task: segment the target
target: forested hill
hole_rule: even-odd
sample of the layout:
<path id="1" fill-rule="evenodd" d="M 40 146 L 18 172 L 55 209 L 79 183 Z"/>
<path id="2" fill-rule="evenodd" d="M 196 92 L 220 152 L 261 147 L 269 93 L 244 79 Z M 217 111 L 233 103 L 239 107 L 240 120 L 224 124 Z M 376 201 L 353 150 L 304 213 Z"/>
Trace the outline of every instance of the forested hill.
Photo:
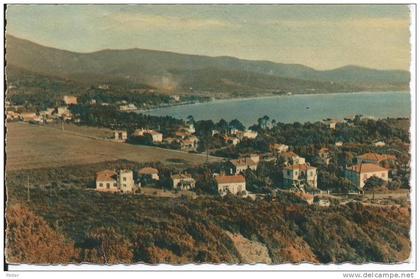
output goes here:
<path id="1" fill-rule="evenodd" d="M 328 92 L 371 90 L 383 90 L 404 89 L 408 88 L 409 78 L 409 72 L 396 70 L 377 70 L 353 66 L 349 66 L 327 71 L 319 71 L 303 65 L 274 63 L 267 61 L 253 61 L 240 59 L 232 57 L 214 57 L 182 54 L 169 52 L 140 49 L 112 50 L 105 50 L 89 53 L 77 53 L 43 46 L 32 42 L 7 35 L 6 40 L 6 58 L 7 64 L 21 69 L 44 75 L 62 78 L 84 83 L 117 82 L 123 81 L 142 84 L 169 91 L 186 90 L 224 91 L 228 92 L 239 91 L 276 91 L 281 92 L 292 91 L 294 93 Z"/>

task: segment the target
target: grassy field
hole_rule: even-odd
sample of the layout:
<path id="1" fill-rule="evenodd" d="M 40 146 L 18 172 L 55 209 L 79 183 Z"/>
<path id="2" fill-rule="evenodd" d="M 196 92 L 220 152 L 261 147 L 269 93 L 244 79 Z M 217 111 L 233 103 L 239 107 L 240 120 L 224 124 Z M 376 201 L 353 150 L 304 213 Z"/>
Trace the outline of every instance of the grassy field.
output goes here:
<path id="1" fill-rule="evenodd" d="M 191 165 L 203 163 L 206 161 L 206 156 L 197 154 L 191 154 L 178 151 L 146 146 L 138 146 L 112 142 L 99 139 L 112 135 L 110 130 L 86 127 L 80 127 L 72 125 L 67 125 L 63 131 L 57 126 L 45 126 L 31 125 L 24 123 L 7 123 L 6 166 L 6 170 L 11 170 L 28 169 L 94 163 L 121 159 L 125 159 L 136 162 L 154 162 L 159 161 L 163 163 L 180 162 Z M 209 157 L 209 161 L 221 160 L 219 158 Z"/>

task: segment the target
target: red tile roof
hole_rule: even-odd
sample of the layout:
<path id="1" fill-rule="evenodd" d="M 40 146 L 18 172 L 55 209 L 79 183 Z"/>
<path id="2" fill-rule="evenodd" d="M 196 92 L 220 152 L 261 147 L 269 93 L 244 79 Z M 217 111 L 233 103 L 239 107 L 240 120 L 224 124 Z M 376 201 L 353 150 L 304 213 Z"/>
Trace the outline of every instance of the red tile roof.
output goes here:
<path id="1" fill-rule="evenodd" d="M 259 164 L 250 158 L 242 158 L 238 159 L 234 159 L 229 161 L 235 166 L 248 166 L 255 165 Z"/>
<path id="2" fill-rule="evenodd" d="M 295 157 L 299 157 L 297 154 L 291 151 L 286 151 L 288 152 L 283 152 L 279 155 L 284 156 L 290 158 Z"/>
<path id="3" fill-rule="evenodd" d="M 319 151 L 319 153 L 328 153 L 331 151 L 327 148 L 321 148 Z"/>
<path id="4" fill-rule="evenodd" d="M 226 176 L 222 175 L 220 176 L 216 176 L 216 178 L 215 178 L 218 184 L 235 183 L 245 183 L 245 181 L 246 181 L 244 176 L 240 175 L 230 176 Z"/>
<path id="5" fill-rule="evenodd" d="M 360 163 L 362 164 L 357 164 L 347 168 L 347 170 L 359 173 L 380 172 L 381 171 L 388 171 L 388 169 L 381 167 L 375 164 L 369 163 Z"/>
<path id="6" fill-rule="evenodd" d="M 117 176 L 117 173 L 115 171 L 111 170 L 102 170 L 104 171 L 97 172 L 96 175 L 96 180 L 101 181 L 109 181 L 116 180 Z"/>
<path id="7" fill-rule="evenodd" d="M 302 198 L 306 200 L 312 200 L 314 199 L 314 195 L 308 193 L 298 192 L 296 193 L 295 194 L 295 195 Z"/>
<path id="8" fill-rule="evenodd" d="M 145 134 L 156 135 L 161 135 L 161 133 L 157 131 L 153 130 L 148 130 L 144 131 Z"/>
<path id="9" fill-rule="evenodd" d="M 396 160 L 396 158 L 394 155 L 390 155 L 384 154 L 385 155 L 369 152 L 371 153 L 366 153 L 359 156 L 357 156 L 363 160 L 375 161 L 380 162 L 386 160 Z"/>
<path id="10" fill-rule="evenodd" d="M 150 167 L 147 167 L 143 168 L 139 170 L 139 174 L 145 175 L 150 174 L 157 174 L 159 173 L 157 169 Z"/>

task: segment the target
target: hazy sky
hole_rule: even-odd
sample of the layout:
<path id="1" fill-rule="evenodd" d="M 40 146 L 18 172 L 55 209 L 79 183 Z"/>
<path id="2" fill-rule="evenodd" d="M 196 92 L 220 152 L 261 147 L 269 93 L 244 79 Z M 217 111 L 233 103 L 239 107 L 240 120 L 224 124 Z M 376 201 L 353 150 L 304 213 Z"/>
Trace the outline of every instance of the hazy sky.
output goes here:
<path id="1" fill-rule="evenodd" d="M 215 56 L 225 55 L 248 59 L 269 60 L 274 62 L 303 64 L 318 69 L 330 69 L 350 64 L 382 69 L 408 69 L 410 58 L 409 28 L 410 20 L 408 7 L 400 5 L 298 5 L 130 5 L 7 5 L 7 32 L 16 36 L 34 41 L 40 44 L 73 51 L 87 52 L 108 48 L 114 49 L 139 48 L 152 49 Z"/>

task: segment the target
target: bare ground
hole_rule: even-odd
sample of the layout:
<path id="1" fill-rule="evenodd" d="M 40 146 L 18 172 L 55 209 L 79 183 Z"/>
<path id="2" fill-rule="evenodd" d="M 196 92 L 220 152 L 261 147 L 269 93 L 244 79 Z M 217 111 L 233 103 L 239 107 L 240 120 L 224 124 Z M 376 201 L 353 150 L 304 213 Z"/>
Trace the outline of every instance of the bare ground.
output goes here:
<path id="1" fill-rule="evenodd" d="M 226 232 L 231 239 L 234 244 L 236 249 L 241 257 L 241 262 L 249 264 L 263 263 L 268 264 L 272 263 L 267 247 L 263 244 L 259 242 L 250 240 L 246 238 L 240 234 L 233 234 L 227 231 Z"/>

